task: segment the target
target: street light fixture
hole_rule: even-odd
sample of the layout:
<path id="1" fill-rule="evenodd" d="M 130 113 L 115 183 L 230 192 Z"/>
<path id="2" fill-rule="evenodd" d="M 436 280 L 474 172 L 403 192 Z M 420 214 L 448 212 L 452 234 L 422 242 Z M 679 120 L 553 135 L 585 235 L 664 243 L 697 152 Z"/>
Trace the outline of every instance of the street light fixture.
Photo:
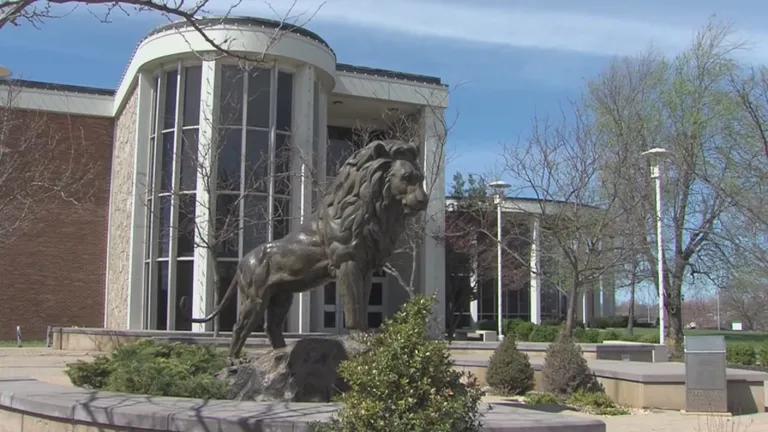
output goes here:
<path id="1" fill-rule="evenodd" d="M 502 314 L 503 314 L 502 303 L 502 206 L 505 196 L 505 192 L 511 185 L 502 181 L 495 181 L 488 184 L 494 191 L 494 202 L 497 207 L 497 299 L 498 297 L 497 329 L 499 340 L 503 340 L 504 336 L 502 331 L 503 327 Z"/>
<path id="2" fill-rule="evenodd" d="M 659 298 L 659 335 L 661 344 L 665 344 L 665 322 L 664 277 L 663 244 L 662 211 L 662 203 L 661 172 L 660 165 L 662 160 L 671 153 L 663 148 L 653 148 L 641 154 L 650 158 L 651 170 L 651 178 L 655 180 L 656 210 L 657 251 L 657 275 Z"/>

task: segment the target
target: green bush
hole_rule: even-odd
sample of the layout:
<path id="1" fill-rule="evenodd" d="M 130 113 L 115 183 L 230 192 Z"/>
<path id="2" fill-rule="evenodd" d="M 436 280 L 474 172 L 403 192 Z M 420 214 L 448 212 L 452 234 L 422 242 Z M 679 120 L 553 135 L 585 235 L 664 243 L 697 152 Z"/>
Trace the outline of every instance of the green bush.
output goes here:
<path id="1" fill-rule="evenodd" d="M 635 334 L 631 335 L 627 333 L 624 333 L 620 335 L 620 340 L 624 341 L 633 342 L 639 342 L 641 338 L 641 336 L 637 334 Z"/>
<path id="2" fill-rule="evenodd" d="M 572 337 L 574 341 L 584 343 L 598 343 L 600 340 L 600 331 L 596 329 L 586 329 L 577 327 L 573 329 Z"/>
<path id="3" fill-rule="evenodd" d="M 461 381 L 465 375 L 453 369 L 447 345 L 443 342 L 428 339 L 427 324 L 431 314 L 433 301 L 419 296 L 405 305 L 390 321 L 386 322 L 380 332 L 361 340 L 368 350 L 341 364 L 339 372 L 350 388 L 339 400 L 344 404 L 331 423 L 319 426 L 315 429 L 330 431 L 391 431 L 395 432 L 426 431 L 480 431 L 478 405 L 482 394 L 477 385 L 464 386 Z"/>
<path id="4" fill-rule="evenodd" d="M 651 344 L 659 344 L 659 335 L 658 333 L 654 333 L 652 334 L 646 334 L 641 336 L 638 340 L 639 342 Z"/>
<path id="5" fill-rule="evenodd" d="M 497 323 L 495 320 L 482 320 L 477 322 L 476 326 L 478 330 L 486 330 L 484 331 L 498 330 Z"/>
<path id="6" fill-rule="evenodd" d="M 604 392 L 589 392 L 582 390 L 576 390 L 567 400 L 568 404 L 588 413 L 599 415 L 620 415 L 629 414 L 628 410 L 615 404 Z"/>
<path id="7" fill-rule="evenodd" d="M 491 357 L 486 377 L 488 385 L 502 395 L 521 395 L 533 389 L 534 383 L 533 379 L 534 372 L 531 366 L 527 355 L 517 350 L 514 337 L 508 335 L 502 342 Z"/>
<path id="8" fill-rule="evenodd" d="M 762 345 L 758 351 L 758 360 L 761 366 L 766 367 L 768 367 L 768 343 L 766 343 Z"/>
<path id="9" fill-rule="evenodd" d="M 215 374 L 227 365 L 225 354 L 210 347 L 180 344 L 162 344 L 147 340 L 121 346 L 109 356 L 99 356 L 91 363 L 80 361 L 67 365 L 66 372 L 74 385 L 95 389 L 153 395 L 214 399 L 226 397 L 227 387 L 225 383 L 215 378 Z"/>
<path id="10" fill-rule="evenodd" d="M 575 344 L 571 338 L 565 335 L 561 335 L 557 342 L 550 344 L 546 354 L 543 372 L 544 387 L 546 391 L 561 395 L 569 395 L 578 390 L 596 391 L 601 387 L 589 369 L 578 345 Z"/>
<path id="11" fill-rule="evenodd" d="M 531 334 L 536 325 L 530 322 L 517 319 L 505 321 L 505 335 L 513 335 L 517 341 L 528 341 Z"/>
<path id="12" fill-rule="evenodd" d="M 542 392 L 532 392 L 525 395 L 525 402 L 529 405 L 533 406 L 560 405 L 561 401 L 558 397 L 550 393 Z"/>
<path id="13" fill-rule="evenodd" d="M 554 326 L 535 326 L 529 337 L 529 341 L 534 342 L 554 342 L 557 338 L 560 332 L 560 327 Z"/>
<path id="14" fill-rule="evenodd" d="M 736 344 L 731 344 L 727 346 L 727 361 L 731 364 L 750 366 L 755 365 L 757 358 L 757 354 L 753 346 L 748 344 L 738 343 Z"/>
<path id="15" fill-rule="evenodd" d="M 621 335 L 617 332 L 613 330 L 607 330 L 609 331 L 601 332 L 599 334 L 599 342 L 600 342 L 608 340 L 619 340 L 621 339 Z"/>
<path id="16" fill-rule="evenodd" d="M 603 317 L 594 318 L 590 323 L 590 327 L 602 329 L 611 328 L 626 328 L 628 325 L 628 316 L 607 316 Z"/>
<path id="17" fill-rule="evenodd" d="M 108 356 L 98 356 L 91 362 L 87 362 L 80 360 L 74 363 L 67 365 L 67 369 L 65 370 L 71 381 L 75 386 L 93 389 L 101 389 L 105 387 L 112 372 L 112 364 Z"/>

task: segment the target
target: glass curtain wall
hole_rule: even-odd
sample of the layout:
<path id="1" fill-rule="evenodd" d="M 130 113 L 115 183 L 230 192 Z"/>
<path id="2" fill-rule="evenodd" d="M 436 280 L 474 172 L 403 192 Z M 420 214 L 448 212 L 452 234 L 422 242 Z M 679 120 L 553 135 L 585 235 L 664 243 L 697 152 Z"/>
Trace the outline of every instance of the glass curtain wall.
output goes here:
<path id="1" fill-rule="evenodd" d="M 260 244 L 286 235 L 290 229 L 291 145 L 293 74 L 277 69 L 246 68 L 224 64 L 217 65 L 219 88 L 201 82 L 201 66 L 179 63 L 159 72 L 152 83 L 152 112 L 149 142 L 148 192 L 146 197 L 148 234 L 145 253 L 145 320 L 148 328 L 166 330 L 191 330 L 192 287 L 205 281 L 195 281 L 194 256 L 195 248 L 206 248 L 215 260 L 219 277 L 218 298 L 222 296 L 234 274 L 238 260 L 246 253 Z M 213 95 L 218 115 L 214 127 L 211 166 L 198 164 L 201 91 L 219 93 Z M 201 193 L 209 194 L 214 221 L 205 244 L 196 244 L 196 196 Z M 230 330 L 236 318 L 236 302 L 232 302 L 222 315 L 220 329 Z"/>
<path id="2" fill-rule="evenodd" d="M 248 70 L 235 65 L 220 66 L 221 79 L 220 93 L 217 98 L 219 118 L 215 134 L 217 156 L 215 204 L 216 211 L 214 236 L 216 265 L 219 275 L 218 298 L 222 298 L 235 272 L 238 261 L 243 255 L 264 242 L 281 238 L 289 232 L 291 172 L 291 134 L 293 74 L 275 69 L 252 68 Z M 219 327 L 230 331 L 236 319 L 236 305 L 233 301 L 222 315 Z"/>
<path id="3" fill-rule="evenodd" d="M 146 302 L 149 306 L 145 320 L 151 328 L 160 329 L 191 330 L 191 302 L 183 302 L 185 309 L 181 309 L 181 297 L 191 298 L 194 278 L 195 212 L 198 167 L 197 160 L 197 149 L 200 119 L 201 69 L 200 65 L 186 66 L 179 62 L 174 68 L 164 70 L 156 76 L 152 85 L 153 101 L 149 146 L 150 151 L 146 202 L 148 218 L 149 238 L 146 242 L 145 265 Z"/>

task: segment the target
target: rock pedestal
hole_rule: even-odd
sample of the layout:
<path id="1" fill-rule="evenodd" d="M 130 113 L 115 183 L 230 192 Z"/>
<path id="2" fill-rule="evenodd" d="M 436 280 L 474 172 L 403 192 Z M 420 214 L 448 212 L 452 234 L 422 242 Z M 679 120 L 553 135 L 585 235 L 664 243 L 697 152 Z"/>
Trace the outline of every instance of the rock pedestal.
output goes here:
<path id="1" fill-rule="evenodd" d="M 273 400 L 303 402 L 327 402 L 346 389 L 346 385 L 340 378 L 337 371 L 340 363 L 362 350 L 363 346 L 347 337 L 337 338 L 313 338 L 301 339 L 295 344 L 254 356 L 241 364 L 231 366 L 219 373 L 218 378 L 226 381 L 230 388 L 229 398 L 239 400 L 269 401 Z"/>

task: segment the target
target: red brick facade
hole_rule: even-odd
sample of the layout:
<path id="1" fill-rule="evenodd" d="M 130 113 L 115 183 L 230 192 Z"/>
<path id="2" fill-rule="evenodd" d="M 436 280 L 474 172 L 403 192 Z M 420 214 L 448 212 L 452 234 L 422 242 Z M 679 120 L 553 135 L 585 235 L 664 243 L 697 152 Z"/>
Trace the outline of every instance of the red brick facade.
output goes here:
<path id="1" fill-rule="evenodd" d="M 45 125 L 58 135 L 57 148 L 78 148 L 76 163 L 87 164 L 90 175 L 85 187 L 91 194 L 90 198 L 77 205 L 62 199 L 51 198 L 46 199 L 35 220 L 21 235 L 5 246 L 0 245 L 0 340 L 15 339 L 15 327 L 20 324 L 25 340 L 44 339 L 47 325 L 102 327 L 103 322 L 105 274 L 107 241 L 107 220 L 111 158 L 113 137 L 113 119 L 72 115 L 23 111 L 19 110 L 16 114 L 25 118 L 44 116 Z M 49 144 L 43 139 L 37 152 Z M 62 165 L 70 158 L 61 154 Z"/>

